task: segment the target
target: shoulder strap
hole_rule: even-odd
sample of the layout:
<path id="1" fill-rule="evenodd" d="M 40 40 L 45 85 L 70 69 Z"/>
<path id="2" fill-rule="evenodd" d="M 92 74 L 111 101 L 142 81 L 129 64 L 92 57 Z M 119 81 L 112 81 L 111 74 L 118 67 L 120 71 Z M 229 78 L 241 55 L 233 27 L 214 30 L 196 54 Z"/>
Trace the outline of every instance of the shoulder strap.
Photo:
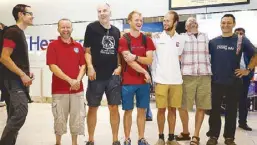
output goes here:
<path id="1" fill-rule="evenodd" d="M 126 39 L 127 42 L 129 51 L 132 52 L 131 47 L 131 40 L 128 33 L 126 33 L 122 36 Z"/>
<path id="2" fill-rule="evenodd" d="M 147 50 L 147 36 L 143 34 L 142 35 L 142 43 L 145 47 Z"/>
<path id="3" fill-rule="evenodd" d="M 237 49 L 236 53 L 238 56 L 241 50 L 242 44 L 242 42 L 243 36 L 238 36 L 237 45 Z"/>

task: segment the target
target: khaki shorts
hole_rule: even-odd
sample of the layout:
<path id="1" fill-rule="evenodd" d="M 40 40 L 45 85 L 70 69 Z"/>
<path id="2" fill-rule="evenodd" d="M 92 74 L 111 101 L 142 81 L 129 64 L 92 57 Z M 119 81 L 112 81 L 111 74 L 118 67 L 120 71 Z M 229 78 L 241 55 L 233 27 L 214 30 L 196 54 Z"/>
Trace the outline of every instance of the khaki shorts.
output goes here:
<path id="1" fill-rule="evenodd" d="M 185 109 L 192 110 L 193 108 L 194 103 L 196 104 L 196 108 L 207 110 L 211 109 L 211 76 L 183 76 L 183 91 L 182 108 Z"/>
<path id="2" fill-rule="evenodd" d="M 53 99 L 52 104 L 52 111 L 54 118 L 54 126 L 55 134 L 60 135 L 67 133 L 67 124 L 68 116 L 70 115 L 69 119 L 70 133 L 73 135 L 84 135 L 85 126 L 86 106 L 86 105 L 83 92 L 79 92 L 81 93 L 71 94 L 54 94 L 52 95 Z"/>
<path id="3" fill-rule="evenodd" d="M 177 108 L 181 107 L 182 99 L 182 85 L 175 85 L 159 84 L 157 83 L 155 88 L 155 92 L 156 104 L 157 108 L 161 108 L 172 107 Z"/>

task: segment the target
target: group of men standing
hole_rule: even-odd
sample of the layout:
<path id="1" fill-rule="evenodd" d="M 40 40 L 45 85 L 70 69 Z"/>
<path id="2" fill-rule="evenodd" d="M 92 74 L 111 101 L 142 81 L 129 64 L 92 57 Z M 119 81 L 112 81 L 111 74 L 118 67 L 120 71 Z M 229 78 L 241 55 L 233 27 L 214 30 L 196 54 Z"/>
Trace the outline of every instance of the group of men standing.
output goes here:
<path id="1" fill-rule="evenodd" d="M 53 73 L 52 80 L 52 110 L 54 118 L 54 127 L 56 138 L 56 145 L 61 145 L 61 136 L 67 132 L 67 123 L 69 115 L 70 130 L 72 137 L 72 145 L 77 145 L 77 135 L 84 135 L 84 125 L 86 110 L 83 89 L 82 78 L 86 72 L 89 79 L 86 94 L 86 99 L 89 107 L 87 117 L 88 141 L 85 145 L 94 145 L 94 134 L 97 121 L 97 111 L 105 92 L 107 98 L 114 145 L 120 145 L 118 138 L 120 119 L 118 105 L 122 104 L 122 109 L 125 111 L 123 121 L 125 138 L 124 145 L 131 145 L 130 135 L 132 123 L 132 113 L 134 106 L 134 95 L 136 100 L 138 135 L 138 145 L 149 145 L 144 136 L 145 128 L 145 112 L 150 102 L 150 86 L 151 78 L 149 70 L 151 66 L 153 81 L 156 85 L 155 89 L 156 105 L 158 109 L 157 118 L 159 133 L 159 138 L 156 145 L 165 145 L 164 129 L 166 109 L 168 112 L 167 118 L 169 129 L 166 145 L 178 145 L 179 140 L 191 140 L 190 145 L 200 145 L 199 135 L 205 111 L 211 109 L 209 121 L 210 128 L 208 133 L 209 139 L 206 145 L 216 145 L 221 130 L 220 107 L 224 96 L 226 96 L 226 111 L 224 136 L 226 145 L 235 145 L 234 140 L 235 136 L 237 105 L 241 94 L 242 82 L 241 77 L 246 76 L 253 70 L 257 62 L 256 50 L 247 38 L 236 35 L 232 31 L 235 25 L 235 17 L 230 14 L 224 15 L 221 20 L 222 35 L 209 41 L 207 35 L 198 31 L 198 24 L 195 18 L 189 18 L 186 23 L 186 33 L 179 35 L 175 30 L 179 20 L 178 14 L 174 11 L 170 11 L 164 16 L 162 33 L 154 34 L 152 38 L 145 36 L 141 31 L 143 20 L 142 13 L 133 10 L 128 16 L 128 22 L 130 26 L 130 32 L 121 36 L 119 29 L 110 24 L 111 10 L 109 4 L 102 4 L 97 7 L 98 20 L 89 24 L 86 29 L 83 47 L 71 38 L 72 29 L 72 22 L 68 19 L 61 19 L 58 23 L 58 31 L 61 35 L 49 45 L 47 51 L 47 64 Z M 29 5 L 16 5 L 12 11 L 17 24 L 8 28 L 4 35 L 3 49 L 1 55 L 1 62 L 5 66 L 4 73 L 4 86 L 8 91 L 10 98 L 10 102 L 7 125 L 4 130 L 0 141 L 0 145 L 14 145 L 19 130 L 25 122 L 28 110 L 27 100 L 28 88 L 32 83 L 33 77 L 29 70 L 28 51 L 24 31 L 28 26 L 32 25 L 33 14 Z M 188 125 L 188 110 L 193 109 L 194 101 L 196 105 L 195 130 L 192 139 L 189 134 Z M 178 108 L 184 131 L 178 136 L 174 135 L 177 108 Z M 240 69 L 241 54 L 245 54 L 250 63 L 244 69 Z"/>

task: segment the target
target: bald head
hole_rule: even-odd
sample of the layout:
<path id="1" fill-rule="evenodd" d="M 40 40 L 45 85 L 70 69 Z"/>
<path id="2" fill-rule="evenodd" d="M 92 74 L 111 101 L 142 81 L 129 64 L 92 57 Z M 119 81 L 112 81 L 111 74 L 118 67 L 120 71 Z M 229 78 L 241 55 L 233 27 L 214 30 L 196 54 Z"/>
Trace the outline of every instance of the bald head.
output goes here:
<path id="1" fill-rule="evenodd" d="M 110 5 L 106 3 L 101 3 L 103 4 L 99 4 L 97 8 L 98 18 L 101 23 L 109 23 L 111 15 L 111 12 Z"/>

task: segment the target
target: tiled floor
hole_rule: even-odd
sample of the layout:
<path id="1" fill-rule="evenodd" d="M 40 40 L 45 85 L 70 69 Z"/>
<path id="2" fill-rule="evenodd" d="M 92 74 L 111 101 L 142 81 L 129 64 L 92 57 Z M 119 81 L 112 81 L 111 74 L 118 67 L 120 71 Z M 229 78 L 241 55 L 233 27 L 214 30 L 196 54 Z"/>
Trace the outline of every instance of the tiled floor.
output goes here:
<path id="1" fill-rule="evenodd" d="M 29 113 L 25 124 L 19 133 L 18 139 L 16 145 L 55 145 L 55 137 L 53 133 L 53 119 L 51 111 L 51 104 L 44 104 L 34 103 L 29 105 Z M 97 145 L 111 145 L 112 140 L 111 129 L 109 123 L 109 117 L 108 108 L 103 106 L 104 107 L 100 107 L 98 114 L 98 119 L 95 137 L 96 142 L 94 143 Z M 257 112 L 250 112 L 248 118 L 248 124 L 253 128 L 253 132 L 247 132 L 238 128 L 236 132 L 236 141 L 238 145 L 253 145 L 257 144 Z M 148 141 L 152 145 L 154 145 L 158 137 L 156 117 L 156 108 L 153 102 L 151 105 L 154 117 L 154 121 L 146 123 L 146 131 L 145 135 Z M 134 111 L 133 116 L 133 120 L 132 131 L 131 136 L 133 145 L 136 145 L 137 136 L 136 119 L 136 111 Z M 208 129 L 208 116 L 206 116 L 201 133 L 201 145 L 205 145 L 208 137 L 204 136 Z M 0 110 L 0 134 L 4 127 L 6 119 L 6 113 L 5 109 L 1 107 Z M 194 112 L 190 112 L 190 130 L 193 134 L 194 122 Z M 63 136 L 63 145 L 71 145 L 71 140 L 69 134 Z M 182 130 L 181 123 L 179 117 L 177 117 L 176 133 L 178 133 Z M 87 138 L 87 134 L 86 136 L 79 136 L 79 145 L 84 145 Z M 123 141 L 123 130 L 122 119 L 121 122 L 119 136 L 120 140 Z M 219 141 L 219 145 L 224 145 L 222 136 Z M 181 142 L 181 145 L 189 145 L 189 142 Z M 167 135 L 167 125 L 165 131 Z M 121 116 L 123 115 L 123 111 L 121 111 Z"/>

